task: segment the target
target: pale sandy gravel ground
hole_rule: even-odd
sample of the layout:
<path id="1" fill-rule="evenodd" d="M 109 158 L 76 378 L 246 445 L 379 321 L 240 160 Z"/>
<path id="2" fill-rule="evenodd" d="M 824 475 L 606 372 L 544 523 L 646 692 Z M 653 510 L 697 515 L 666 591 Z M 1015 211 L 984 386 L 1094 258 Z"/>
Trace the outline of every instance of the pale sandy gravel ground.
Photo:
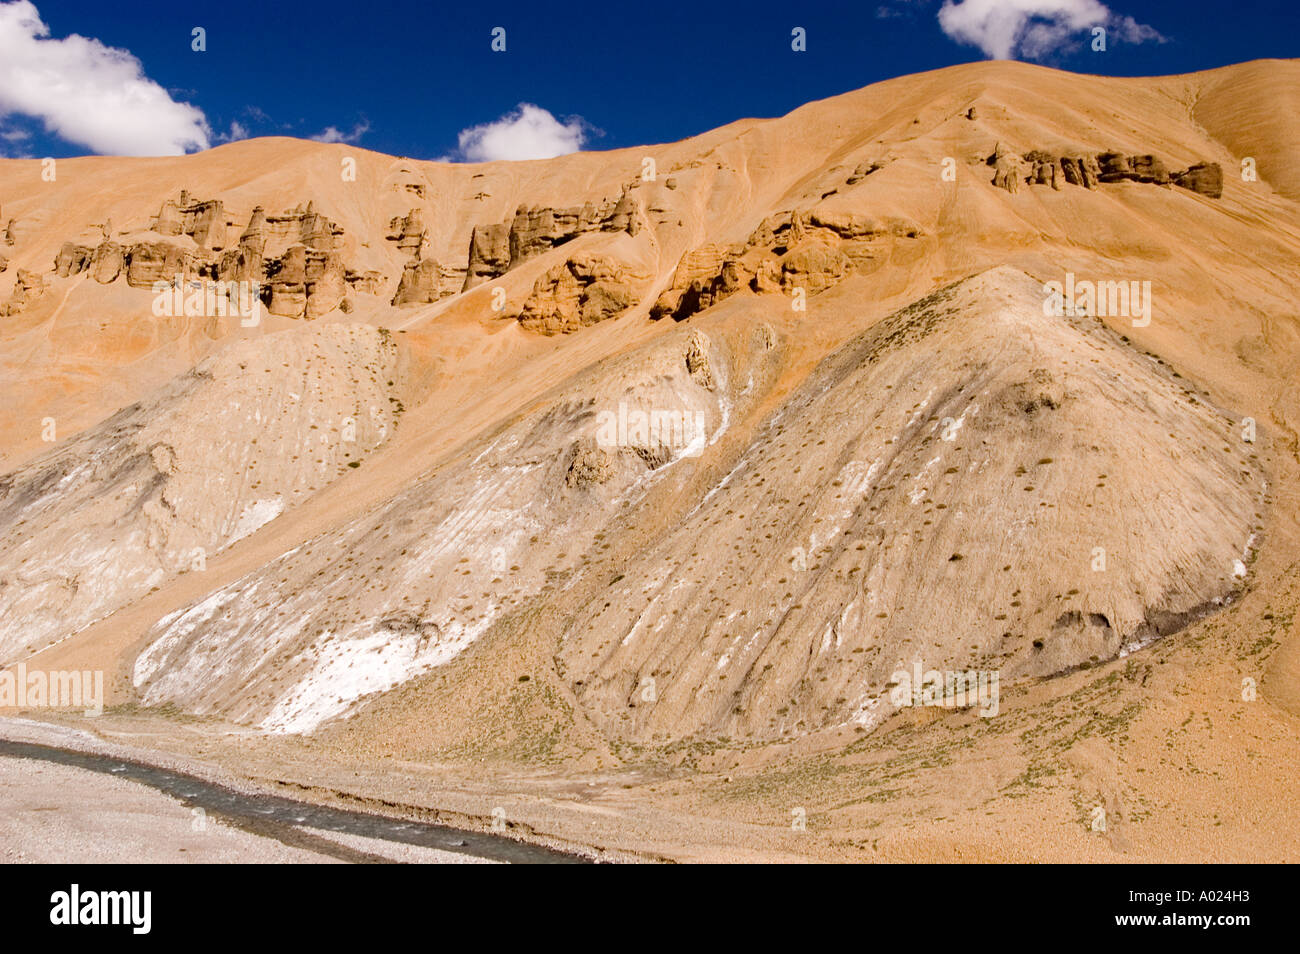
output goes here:
<path id="1" fill-rule="evenodd" d="M 192 811 L 176 801 L 141 784 L 82 769 L 26 759 L 1 758 L 0 763 L 0 861 L 7 863 L 333 863 L 339 859 L 288 846 L 206 819 L 203 830 L 194 831 Z"/>
<path id="2" fill-rule="evenodd" d="M 93 771 L 36 760 L 0 757 L 0 863 L 338 863 L 342 861 L 382 861 L 413 864 L 492 864 L 498 862 L 473 855 L 302 826 L 285 826 L 287 839 L 309 847 L 299 847 L 224 824 L 208 814 L 205 832 L 192 831 L 192 809 L 144 784 Z M 189 774 L 247 794 L 264 793 L 264 788 L 204 761 L 155 750 L 146 750 L 104 739 L 90 731 L 25 718 L 0 718 L 0 738 L 130 759 Z"/>
<path id="3" fill-rule="evenodd" d="M 193 810 L 143 784 L 78 768 L 28 759 L 0 758 L 0 863 L 341 863 L 341 859 L 236 829 L 208 816 L 196 831 Z M 320 839 L 358 853 L 403 863 L 494 863 L 474 856 L 306 827 L 297 829 L 309 838 Z"/>
<path id="4" fill-rule="evenodd" d="M 475 856 L 419 846 L 392 842 L 368 837 L 313 828 L 302 828 L 304 832 L 362 853 L 381 856 L 392 861 L 415 864 L 497 864 L 501 862 Z"/>

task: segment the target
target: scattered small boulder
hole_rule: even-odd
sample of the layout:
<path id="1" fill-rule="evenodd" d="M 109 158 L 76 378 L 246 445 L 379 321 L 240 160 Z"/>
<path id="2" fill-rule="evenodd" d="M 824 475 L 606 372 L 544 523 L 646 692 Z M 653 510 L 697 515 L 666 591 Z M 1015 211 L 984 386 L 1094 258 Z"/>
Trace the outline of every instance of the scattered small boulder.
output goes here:
<path id="1" fill-rule="evenodd" d="M 866 160 L 856 166 L 853 172 L 846 181 L 846 184 L 851 185 L 855 184 L 868 176 L 884 167 L 882 162 L 875 160 Z"/>
<path id="2" fill-rule="evenodd" d="M 707 390 L 711 391 L 716 388 L 716 380 L 713 373 L 708 354 L 709 342 L 708 338 L 697 329 L 692 332 L 688 340 L 685 356 L 685 361 L 688 372 L 692 379 L 700 386 Z"/>
<path id="3" fill-rule="evenodd" d="M 592 439 L 588 438 L 578 441 L 573 445 L 569 464 L 564 477 L 565 485 L 571 488 L 581 489 L 608 481 L 614 474 L 614 465 L 610 454 Z"/>

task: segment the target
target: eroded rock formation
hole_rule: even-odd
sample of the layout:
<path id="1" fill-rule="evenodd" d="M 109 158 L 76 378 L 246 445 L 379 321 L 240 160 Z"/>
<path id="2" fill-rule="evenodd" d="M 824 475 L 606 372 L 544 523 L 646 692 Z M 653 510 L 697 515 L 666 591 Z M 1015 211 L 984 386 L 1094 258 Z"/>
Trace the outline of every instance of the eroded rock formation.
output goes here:
<path id="1" fill-rule="evenodd" d="M 137 242 L 125 247 L 111 239 L 111 222 L 99 226 L 104 239 L 95 248 L 67 241 L 54 260 L 54 274 L 63 278 L 89 271 L 98 283 L 111 283 L 124 273 L 131 287 L 150 288 L 157 282 L 173 283 L 194 277 L 221 282 L 254 282 L 262 285 L 261 296 L 271 314 L 299 318 L 317 318 L 339 307 L 349 287 L 362 293 L 377 294 L 383 278 L 377 271 L 359 273 L 348 269 L 336 249 L 343 229 L 315 210 L 313 203 L 301 204 L 281 216 L 268 216 L 260 205 L 254 208 L 236 246 L 222 251 L 217 235 L 226 229 L 222 201 L 191 202 L 187 192 L 182 191 L 179 201 L 166 200 L 150 229 L 165 236 L 190 236 L 199 248 L 167 241 Z"/>
<path id="2" fill-rule="evenodd" d="M 855 269 L 868 270 L 887 247 L 897 241 L 920 237 L 922 231 L 915 223 L 896 218 L 879 220 L 863 214 L 816 210 L 805 213 L 796 210 L 779 213 L 764 220 L 744 243 L 730 246 L 709 244 L 688 252 L 680 262 L 669 287 L 657 299 L 649 315 L 654 319 L 670 316 L 680 321 L 748 287 L 756 293 L 792 293 L 796 287 L 814 295 L 835 285 Z"/>
<path id="3" fill-rule="evenodd" d="M 151 288 L 156 282 L 172 282 L 178 275 L 183 279 L 189 278 L 194 269 L 194 260 L 191 253 L 179 246 L 165 242 L 147 242 L 133 245 L 125 255 L 127 283 L 133 287 Z"/>
<path id="4" fill-rule="evenodd" d="M 846 185 L 852 185 L 857 183 L 872 173 L 884 167 L 884 163 L 876 160 L 865 160 L 856 167 L 851 175 L 846 181 Z"/>
<path id="5" fill-rule="evenodd" d="M 90 271 L 93 278 L 101 284 L 111 283 L 122 273 L 126 260 L 124 251 L 118 243 L 106 239 L 94 248 L 70 242 L 65 243 L 56 257 L 54 265 L 55 274 L 60 277 L 67 277 Z"/>
<path id="6" fill-rule="evenodd" d="M 440 270 L 437 261 L 417 259 L 407 263 L 399 280 L 398 287 L 391 303 L 397 305 L 428 303 L 436 301 L 441 297 L 440 286 Z"/>
<path id="7" fill-rule="evenodd" d="M 426 233 L 423 216 L 423 211 L 419 208 L 412 208 L 406 216 L 393 218 L 390 222 L 388 240 L 396 243 L 397 247 L 413 258 L 420 257 Z"/>
<path id="8" fill-rule="evenodd" d="M 330 252 L 295 244 L 281 258 L 268 263 L 267 282 L 269 291 L 268 310 L 271 314 L 287 317 L 318 318 L 338 306 L 345 292 L 344 268 L 339 258 Z"/>
<path id="9" fill-rule="evenodd" d="M 1127 181 L 1158 185 L 1173 184 L 1218 199 L 1222 192 L 1222 172 L 1218 163 L 1198 163 L 1181 172 L 1171 172 L 1161 159 L 1151 154 L 1129 155 L 1113 151 L 1075 157 L 1063 156 L 1058 157 L 1041 150 L 1033 150 L 1020 157 L 998 143 L 986 162 L 995 169 L 992 184 L 1013 193 L 1017 192 L 1022 181 L 1032 185 L 1048 185 L 1059 190 L 1062 182 L 1095 190 L 1100 183 L 1115 183 Z"/>
<path id="10" fill-rule="evenodd" d="M 82 272 L 88 268 L 94 250 L 68 241 L 62 247 L 55 260 L 55 272 L 60 277 L 66 277 Z"/>
<path id="11" fill-rule="evenodd" d="M 1064 178 L 1067 183 L 1093 189 L 1097 187 L 1099 181 L 1100 169 L 1095 157 L 1086 156 L 1077 158 L 1063 157 L 1060 161 Z"/>
<path id="12" fill-rule="evenodd" d="M 1176 184 L 1182 187 L 1216 199 L 1221 197 L 1223 180 L 1221 167 L 1216 163 L 1198 163 L 1181 172 L 1175 174 L 1173 178 Z"/>
<path id="13" fill-rule="evenodd" d="M 582 488 L 607 482 L 614 476 L 614 468 L 611 454 L 599 446 L 592 438 L 584 438 L 573 445 L 571 459 L 565 474 L 564 484 L 571 488 Z"/>
<path id="14" fill-rule="evenodd" d="M 179 201 L 164 200 L 151 230 L 165 236 L 189 235 L 201 248 L 213 250 L 221 248 L 224 244 L 226 223 L 223 203 L 219 200 L 210 200 L 191 202 L 188 191 L 182 190 Z"/>
<path id="15" fill-rule="evenodd" d="M 1021 157 L 1006 149 L 999 143 L 995 148 L 988 161 L 994 168 L 993 184 L 1014 194 L 1018 191 L 1021 180 L 1024 174 L 1024 169 Z"/>
<path id="16" fill-rule="evenodd" d="M 687 370 L 692 379 L 700 386 L 709 391 L 716 390 L 717 382 L 709 357 L 709 342 L 707 337 L 697 329 L 692 332 L 688 340 L 685 356 Z"/>
<path id="17" fill-rule="evenodd" d="M 347 269 L 344 277 L 349 289 L 363 294 L 376 295 L 380 293 L 384 280 L 382 273 L 374 270 L 367 270 L 362 273 Z"/>
<path id="18" fill-rule="evenodd" d="M 518 317 L 521 326 L 528 330 L 547 335 L 566 334 L 618 315 L 637 302 L 631 276 L 626 269 L 614 261 L 594 255 L 578 255 L 547 271 L 535 285 Z"/>
<path id="19" fill-rule="evenodd" d="M 635 236 L 641 228 L 641 215 L 632 194 L 626 191 L 616 202 L 561 209 L 520 205 L 512 222 L 475 227 L 471 238 L 464 286 L 466 290 L 500 275 L 524 261 L 591 231 L 625 232 Z"/>
<path id="20" fill-rule="evenodd" d="M 20 268 L 16 274 L 16 282 L 10 297 L 7 302 L 0 303 L 0 316 L 8 316 L 18 314 L 42 296 L 45 290 L 44 280 L 39 274 Z"/>
<path id="21" fill-rule="evenodd" d="M 119 277 L 125 266 L 125 254 L 121 245 L 111 240 L 104 240 L 92 253 L 90 265 L 91 273 L 95 281 L 101 284 L 107 284 L 114 281 Z"/>
<path id="22" fill-rule="evenodd" d="M 816 239 L 808 239 L 792 249 L 781 258 L 781 284 L 783 288 L 804 287 L 811 295 L 825 290 L 836 284 L 848 274 L 852 265 L 847 256 L 835 246 Z"/>
<path id="23" fill-rule="evenodd" d="M 511 266 L 510 242 L 511 222 L 483 226 L 474 226 L 471 236 L 467 270 L 462 290 L 466 290 L 502 274 Z"/>

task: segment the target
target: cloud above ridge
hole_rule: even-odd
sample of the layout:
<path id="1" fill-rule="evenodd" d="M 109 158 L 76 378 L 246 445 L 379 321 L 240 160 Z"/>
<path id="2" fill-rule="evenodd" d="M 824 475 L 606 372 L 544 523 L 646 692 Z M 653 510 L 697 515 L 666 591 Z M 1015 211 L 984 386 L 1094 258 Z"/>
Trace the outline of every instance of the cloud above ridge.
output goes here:
<path id="1" fill-rule="evenodd" d="M 945 0 L 937 15 L 939 26 L 948 37 L 962 44 L 978 47 L 986 56 L 995 59 L 1029 58 L 1041 59 L 1073 43 L 1079 34 L 1097 27 L 1106 28 L 1108 41 L 1116 39 L 1127 43 L 1164 42 L 1165 38 L 1156 30 L 1129 17 L 1116 14 L 1099 0 Z"/>
<path id="2" fill-rule="evenodd" d="M 209 147 L 211 134 L 203 111 L 187 103 L 176 102 L 162 86 L 147 77 L 139 60 L 127 50 L 108 47 L 97 40 L 75 34 L 54 40 L 31 0 L 0 3 L 0 119 L 16 113 L 41 120 L 47 132 L 105 155 L 175 155 Z"/>
<path id="3" fill-rule="evenodd" d="M 453 158 L 471 162 L 482 162 L 498 160 L 522 160 L 551 158 L 579 151 L 587 140 L 590 127 L 581 117 L 572 117 L 563 123 L 547 110 L 531 103 L 520 103 L 515 109 L 496 120 L 464 129 L 458 134 L 458 155 Z"/>

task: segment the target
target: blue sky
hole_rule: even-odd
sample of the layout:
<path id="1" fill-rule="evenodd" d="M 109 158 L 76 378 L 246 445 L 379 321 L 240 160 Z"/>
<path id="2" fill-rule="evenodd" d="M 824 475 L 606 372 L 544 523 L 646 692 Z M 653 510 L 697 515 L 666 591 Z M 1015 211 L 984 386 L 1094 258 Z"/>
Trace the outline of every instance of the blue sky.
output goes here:
<path id="1" fill-rule="evenodd" d="M 473 3 L 227 0 L 219 5 L 141 3 L 109 4 L 99 0 L 0 0 L 0 155 L 59 157 L 92 153 L 158 154 L 255 134 L 340 137 L 381 152 L 418 157 L 511 157 L 676 140 L 745 116 L 777 116 L 801 104 L 890 77 L 995 56 L 1011 56 L 1083 72 L 1138 76 L 1184 72 L 1256 58 L 1300 56 L 1300 4 L 1289 0 L 943 0 L 872 0 L 858 4 L 749 2 L 741 5 L 665 0 L 651 4 Z M 1107 28 L 1107 52 L 1090 50 L 1092 24 Z M 505 27 L 506 52 L 491 51 L 492 29 Z M 793 27 L 806 29 L 806 52 L 791 50 Z M 206 51 L 192 50 L 193 28 L 206 29 Z M 475 136 L 462 131 L 495 123 Z M 539 107 L 520 115 L 521 102 Z"/>

